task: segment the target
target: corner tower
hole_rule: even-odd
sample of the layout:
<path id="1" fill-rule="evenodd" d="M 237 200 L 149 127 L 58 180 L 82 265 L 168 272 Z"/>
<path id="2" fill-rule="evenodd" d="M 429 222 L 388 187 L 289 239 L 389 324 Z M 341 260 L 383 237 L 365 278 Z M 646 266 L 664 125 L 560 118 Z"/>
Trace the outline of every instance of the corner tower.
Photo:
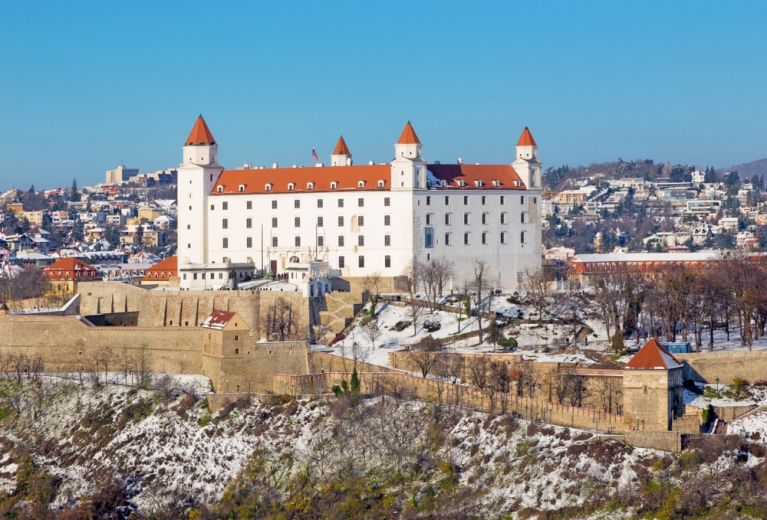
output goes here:
<path id="1" fill-rule="evenodd" d="M 542 164 L 539 160 L 537 154 L 537 145 L 528 127 L 525 127 L 516 146 L 516 158 L 512 166 L 528 190 L 541 190 L 541 168 Z"/>
<path id="2" fill-rule="evenodd" d="M 337 144 L 331 156 L 331 166 L 352 166 L 352 155 L 342 136 L 340 136 Z"/>
<path id="3" fill-rule="evenodd" d="M 409 120 L 395 146 L 395 157 L 391 164 L 391 190 L 421 190 L 426 189 L 426 163 L 421 154 L 422 145 Z"/>
<path id="4" fill-rule="evenodd" d="M 207 210 L 208 198 L 224 168 L 217 163 L 218 155 L 218 145 L 201 114 L 200 114 L 183 146 L 182 164 L 178 169 L 178 251 L 179 273 L 181 287 L 188 288 L 192 286 L 191 266 L 201 269 L 208 263 L 208 233 Z"/>

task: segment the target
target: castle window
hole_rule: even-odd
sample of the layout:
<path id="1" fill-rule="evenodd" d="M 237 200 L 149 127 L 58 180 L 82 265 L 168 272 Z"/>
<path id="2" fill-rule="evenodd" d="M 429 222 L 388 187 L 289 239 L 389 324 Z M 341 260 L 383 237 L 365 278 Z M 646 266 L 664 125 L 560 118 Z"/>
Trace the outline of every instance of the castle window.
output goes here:
<path id="1" fill-rule="evenodd" d="M 385 197 L 384 200 L 384 206 L 388 207 L 389 205 L 390 207 L 390 199 L 389 197 Z"/>
<path id="2" fill-rule="evenodd" d="M 364 207 L 364 198 L 358 198 L 358 207 Z"/>
<path id="3" fill-rule="evenodd" d="M 390 268 L 391 266 L 391 256 L 389 255 L 385 255 L 385 268 Z"/>
<path id="4" fill-rule="evenodd" d="M 301 224 L 300 223 L 301 220 L 300 217 L 295 217 L 294 220 L 294 227 L 300 227 Z"/>
<path id="5" fill-rule="evenodd" d="M 389 235 L 385 235 L 384 239 L 384 245 L 388 247 L 389 246 L 391 245 L 391 236 Z"/>
<path id="6" fill-rule="evenodd" d="M 317 219 L 317 227 L 324 227 L 324 219 L 322 216 L 318 216 Z"/>
<path id="7" fill-rule="evenodd" d="M 500 223 L 502 224 L 506 224 L 507 222 L 507 214 L 506 212 L 502 212 L 500 215 Z"/>
<path id="8" fill-rule="evenodd" d="M 526 243 L 526 232 L 522 231 L 520 235 L 521 243 Z"/>
<path id="9" fill-rule="evenodd" d="M 247 237 L 246 240 L 246 247 L 248 248 L 252 248 L 252 237 Z"/>
<path id="10" fill-rule="evenodd" d="M 265 191 L 270 191 L 272 190 L 272 186 L 274 185 L 270 184 L 266 184 L 265 187 Z"/>
<path id="11" fill-rule="evenodd" d="M 378 187 L 380 188 L 384 188 L 385 186 L 385 181 L 381 180 L 379 180 L 378 183 Z"/>
<path id="12" fill-rule="evenodd" d="M 235 354 L 239 354 L 239 349 L 235 349 Z"/>
<path id="13" fill-rule="evenodd" d="M 526 212 L 522 212 L 521 215 L 521 223 L 523 224 L 527 223 L 527 214 Z"/>
<path id="14" fill-rule="evenodd" d="M 500 204 L 503 205 L 505 204 L 505 196 L 500 196 Z"/>
<path id="15" fill-rule="evenodd" d="M 483 225 L 489 224 L 488 223 L 488 213 L 482 213 L 482 215 L 481 220 Z"/>
<path id="16" fill-rule="evenodd" d="M 481 236 L 482 245 L 483 244 L 487 245 L 485 244 L 489 243 L 487 241 L 487 233 L 485 232 L 483 232 Z"/>
<path id="17" fill-rule="evenodd" d="M 239 341 L 239 335 L 235 335 L 235 341 Z"/>
<path id="18" fill-rule="evenodd" d="M 426 215 L 426 224 L 428 225 L 432 225 L 433 218 L 433 214 L 429 213 L 427 214 Z"/>
<path id="19" fill-rule="evenodd" d="M 222 193 L 224 188 L 222 185 L 220 185 L 217 187 L 217 191 L 220 193 Z"/>
<path id="20" fill-rule="evenodd" d="M 250 210 L 251 208 L 252 210 L 252 201 L 246 201 L 246 209 Z"/>
<path id="21" fill-rule="evenodd" d="M 646 395 L 648 392 L 648 386 L 646 385 L 645 386 L 644 384 L 643 391 Z"/>
<path id="22" fill-rule="evenodd" d="M 278 226 L 278 219 L 277 217 L 273 217 L 272 220 L 272 228 L 277 228 Z"/>
<path id="23" fill-rule="evenodd" d="M 340 247 L 344 247 L 345 243 L 344 237 L 345 236 L 342 235 L 338 236 L 338 246 Z"/>
<path id="24" fill-rule="evenodd" d="M 486 196 L 482 196 L 481 199 L 481 203 L 482 205 L 486 205 Z"/>
<path id="25" fill-rule="evenodd" d="M 339 227 L 343 227 L 344 225 L 344 218 L 343 216 L 339 216 L 338 219 L 338 225 Z"/>
<path id="26" fill-rule="evenodd" d="M 223 202 L 222 205 L 222 209 L 224 210 L 228 210 L 228 202 Z"/>
<path id="27" fill-rule="evenodd" d="M 359 227 L 363 227 L 364 225 L 364 216 L 358 216 L 357 219 L 357 224 Z"/>
<path id="28" fill-rule="evenodd" d="M 300 247 L 301 245 L 301 238 L 300 236 L 296 236 L 295 239 L 295 245 L 296 247 Z"/>
<path id="29" fill-rule="evenodd" d="M 272 199 L 271 204 L 272 209 L 277 209 L 277 200 L 273 200 Z"/>
<path id="30" fill-rule="evenodd" d="M 445 245 L 449 246 L 452 245 L 452 234 L 450 233 L 445 233 L 444 240 L 445 238 Z"/>
<path id="31" fill-rule="evenodd" d="M 223 238 L 223 242 L 222 247 L 224 248 L 228 248 L 228 238 L 224 237 L 226 238 Z"/>
<path id="32" fill-rule="evenodd" d="M 288 185 L 288 189 L 289 191 L 293 191 L 295 187 L 295 184 L 293 183 L 289 183 Z"/>
<path id="33" fill-rule="evenodd" d="M 469 197 L 464 195 L 463 200 L 464 205 L 468 205 L 469 203 Z"/>
<path id="34" fill-rule="evenodd" d="M 251 227 L 252 229 L 252 218 L 247 218 L 246 221 L 246 228 L 250 229 Z"/>
<path id="35" fill-rule="evenodd" d="M 358 238 L 358 246 L 363 247 L 364 245 L 364 235 L 359 235 Z"/>
<path id="36" fill-rule="evenodd" d="M 307 190 L 313 190 L 314 186 L 314 184 L 313 182 L 309 182 L 308 184 L 307 182 Z"/>
<path id="37" fill-rule="evenodd" d="M 345 266 L 345 261 L 344 256 L 339 256 L 338 260 L 338 264 L 339 268 L 344 268 Z"/>
<path id="38" fill-rule="evenodd" d="M 463 220 L 465 225 L 469 225 L 470 223 L 470 213 L 464 213 L 463 216 L 464 217 Z"/>
<path id="39" fill-rule="evenodd" d="M 228 229 L 228 219 L 223 219 L 222 222 L 222 228 L 224 229 Z"/>
<path id="40" fill-rule="evenodd" d="M 300 199 L 296 199 L 295 201 L 294 199 L 294 208 L 296 209 L 300 209 Z"/>
<path id="41" fill-rule="evenodd" d="M 426 199 L 426 205 L 431 205 L 431 196 L 427 196 Z"/>
<path id="42" fill-rule="evenodd" d="M 464 245 L 470 245 L 470 233 L 464 233 Z"/>
<path id="43" fill-rule="evenodd" d="M 338 199 L 338 206 L 339 208 L 343 208 L 344 206 L 344 199 Z"/>
<path id="44" fill-rule="evenodd" d="M 330 183 L 330 188 L 332 189 L 336 189 L 338 185 L 339 184 L 335 181 L 334 181 Z"/>
<path id="45" fill-rule="evenodd" d="M 244 192 L 245 190 L 245 185 L 239 185 L 239 192 Z"/>
<path id="46" fill-rule="evenodd" d="M 445 213 L 445 216 L 444 221 L 445 225 L 451 225 L 452 223 L 452 214 L 450 213 Z"/>
<path id="47" fill-rule="evenodd" d="M 365 181 L 358 181 L 358 188 L 364 188 L 366 183 Z"/>
<path id="48" fill-rule="evenodd" d="M 384 225 L 386 226 L 390 226 L 391 219 L 390 215 L 385 215 L 384 218 Z"/>
<path id="49" fill-rule="evenodd" d="M 278 237 L 272 237 L 272 247 L 278 247 Z"/>
<path id="50" fill-rule="evenodd" d="M 359 256 L 358 259 L 358 266 L 359 268 L 363 268 L 365 267 L 365 263 L 364 256 Z"/>
<path id="51" fill-rule="evenodd" d="M 324 247 L 324 237 L 322 236 L 318 236 L 317 239 L 317 246 L 320 247 Z"/>
<path id="52" fill-rule="evenodd" d="M 317 208 L 323 208 L 324 206 L 323 199 L 318 199 L 317 202 Z"/>

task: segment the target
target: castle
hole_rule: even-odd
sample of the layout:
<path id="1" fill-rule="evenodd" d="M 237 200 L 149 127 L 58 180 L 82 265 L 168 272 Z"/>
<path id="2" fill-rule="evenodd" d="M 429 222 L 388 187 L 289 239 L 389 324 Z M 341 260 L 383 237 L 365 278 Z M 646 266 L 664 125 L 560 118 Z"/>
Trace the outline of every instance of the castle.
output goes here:
<path id="1" fill-rule="evenodd" d="M 427 163 L 422 154 L 422 143 L 409 121 L 394 147 L 396 157 L 388 164 L 353 165 L 352 154 L 341 136 L 327 167 L 318 162 L 315 167 L 226 169 L 219 164 L 218 144 L 201 115 L 183 145 L 183 163 L 178 169 L 178 268 L 181 288 L 203 288 L 227 284 L 227 280 L 266 271 L 278 275 L 312 262 L 324 262 L 337 274 L 349 280 L 376 273 L 389 280 L 401 275 L 413 258 L 423 262 L 447 256 L 455 263 L 455 281 L 471 277 L 475 260 L 486 260 L 490 277 L 505 288 L 517 288 L 524 272 L 537 270 L 541 264 L 541 222 L 538 209 L 541 202 L 541 166 L 534 137 L 526 127 L 517 143 L 514 163 L 510 165 L 455 164 Z"/>

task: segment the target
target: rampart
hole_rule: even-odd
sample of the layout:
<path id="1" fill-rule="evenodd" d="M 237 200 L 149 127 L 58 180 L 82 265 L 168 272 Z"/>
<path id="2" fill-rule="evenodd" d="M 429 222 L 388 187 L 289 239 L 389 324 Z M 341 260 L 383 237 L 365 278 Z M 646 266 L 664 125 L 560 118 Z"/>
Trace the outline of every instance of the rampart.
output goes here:
<path id="1" fill-rule="evenodd" d="M 684 364 L 684 378 L 711 384 L 715 383 L 717 378 L 721 384 L 730 384 L 736 376 L 751 382 L 767 379 L 767 351 L 721 351 L 719 352 L 705 352 L 685 354 L 673 354 L 677 359 Z"/>
<path id="2" fill-rule="evenodd" d="M 585 429 L 594 429 L 598 423 L 600 430 L 610 429 L 615 433 L 623 430 L 622 416 L 592 409 L 561 405 L 542 400 L 515 396 L 509 394 L 494 392 L 437 380 L 421 378 L 397 372 L 364 372 L 359 374 L 361 393 L 372 395 L 382 394 L 415 398 L 441 404 L 465 408 L 487 413 L 515 413 L 526 418 L 539 418 L 547 422 L 563 426 Z M 299 394 L 328 394 L 334 385 L 340 385 L 343 380 L 350 381 L 352 375 L 347 372 L 336 373 L 297 375 L 275 374 L 274 379 L 274 392 L 290 395 Z"/>

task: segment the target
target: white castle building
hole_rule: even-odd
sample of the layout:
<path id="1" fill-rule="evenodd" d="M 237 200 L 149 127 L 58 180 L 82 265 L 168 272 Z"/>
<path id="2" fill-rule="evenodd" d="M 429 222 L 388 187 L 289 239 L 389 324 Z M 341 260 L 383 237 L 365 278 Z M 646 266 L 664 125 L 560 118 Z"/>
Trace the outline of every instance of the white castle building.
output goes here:
<path id="1" fill-rule="evenodd" d="M 510 165 L 456 164 L 428 164 L 422 155 L 422 144 L 409 121 L 394 147 L 396 157 L 388 164 L 353 165 L 351 153 L 342 136 L 331 156 L 330 166 L 224 170 L 218 162 L 218 145 L 201 115 L 183 146 L 183 163 L 178 169 L 178 250 L 180 283 L 183 288 L 220 286 L 229 278 L 262 270 L 278 274 L 289 272 L 291 265 L 325 261 L 344 277 L 362 277 L 377 272 L 384 278 L 400 276 L 414 257 L 425 262 L 445 256 L 455 263 L 454 286 L 473 276 L 475 259 L 485 260 L 490 277 L 504 288 L 517 288 L 524 272 L 541 266 L 541 227 L 538 207 L 541 203 L 541 164 L 537 156 L 537 144 L 526 127 L 516 147 L 515 161 Z"/>

